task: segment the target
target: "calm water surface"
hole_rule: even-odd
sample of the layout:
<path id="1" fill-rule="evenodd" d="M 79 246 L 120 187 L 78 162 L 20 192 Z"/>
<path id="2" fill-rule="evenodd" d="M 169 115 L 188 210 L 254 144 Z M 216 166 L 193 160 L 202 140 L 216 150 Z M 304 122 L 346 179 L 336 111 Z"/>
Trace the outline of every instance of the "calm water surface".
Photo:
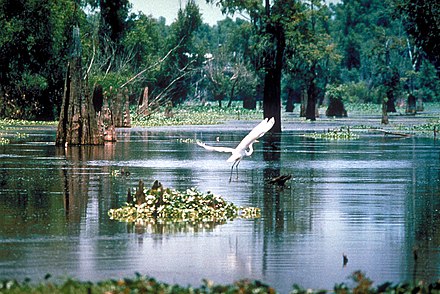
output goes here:
<path id="1" fill-rule="evenodd" d="M 225 162 L 227 154 L 209 152 L 192 143 L 186 143 L 180 139 L 196 138 L 215 143 L 217 138 L 226 146 L 235 146 L 253 125 L 229 131 L 225 128 L 216 131 L 214 127 L 200 127 L 165 129 L 140 129 L 118 130 L 118 142 L 100 147 L 72 147 L 66 150 L 54 146 L 55 128 L 34 127 L 13 129 L 2 133 L 11 139 L 11 144 L 0 147 L 0 279 L 9 278 L 40 280 L 49 272 L 55 280 L 70 277 L 93 281 L 110 278 L 133 277 L 136 272 L 154 277 L 163 282 L 200 286 L 204 277 L 218 283 L 229 283 L 244 278 L 257 279 L 270 284 L 282 293 L 287 293 L 295 282 L 305 287 L 332 289 L 335 283 L 350 282 L 348 276 L 356 270 L 362 270 L 377 284 L 387 281 L 437 280 L 440 276 L 440 155 L 438 143 L 431 139 L 399 139 L 362 133 L 360 139 L 348 141 L 332 141 L 304 138 L 303 132 L 287 131 L 282 134 L 278 150 L 272 150 L 262 143 L 257 144 L 255 153 L 240 164 L 239 178 L 228 183 L 230 165 Z M 262 218 L 254 220 L 236 220 L 223 224 L 193 227 L 175 226 L 137 227 L 109 220 L 106 212 L 125 203 L 127 189 L 135 187 L 140 178 L 148 185 L 158 178 L 165 186 L 182 190 L 196 186 L 202 191 L 211 191 L 238 205 L 255 206 L 262 208 Z M 267 184 L 267 179 L 280 174 L 292 174 L 293 178 L 283 190 Z M 113 171 L 122 169 L 130 171 L 130 176 L 113 175 Z M 414 247 L 419 255 L 416 263 L 413 257 Z M 348 263 L 343 267 L 343 254 L 347 255 Z M 17 132 L 28 136 L 17 136 Z"/>

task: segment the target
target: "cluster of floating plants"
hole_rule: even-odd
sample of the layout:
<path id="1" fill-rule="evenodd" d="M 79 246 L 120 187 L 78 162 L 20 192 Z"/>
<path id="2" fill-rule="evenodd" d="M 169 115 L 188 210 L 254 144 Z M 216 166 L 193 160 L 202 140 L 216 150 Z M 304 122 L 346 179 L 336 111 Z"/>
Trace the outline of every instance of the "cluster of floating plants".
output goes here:
<path id="1" fill-rule="evenodd" d="M 349 140 L 358 139 L 360 135 L 354 134 L 356 133 L 351 132 L 349 128 L 341 128 L 337 129 L 334 129 L 330 130 L 330 129 L 324 132 L 318 133 L 317 132 L 305 134 L 304 136 L 317 139 L 339 140 Z"/>
<path id="2" fill-rule="evenodd" d="M 197 142 L 197 140 L 192 138 L 178 138 L 177 141 L 178 142 L 180 143 L 193 144 Z"/>
<path id="3" fill-rule="evenodd" d="M 199 191 L 195 188 L 191 188 L 184 191 L 180 191 L 168 188 L 164 188 L 158 181 L 155 181 L 152 188 L 148 190 L 144 189 L 142 180 L 133 197 L 129 191 L 127 197 L 127 201 L 125 205 L 119 208 L 109 210 L 108 214 L 111 219 L 123 222 L 134 222 L 142 224 L 168 223 L 181 222 L 195 223 L 214 222 L 219 223 L 236 218 L 256 218 L 260 217 L 260 209 L 253 207 L 245 207 L 237 206 L 221 197 L 209 192 L 205 194 Z"/>
<path id="4" fill-rule="evenodd" d="M 10 143 L 10 140 L 6 138 L 2 137 L 0 137 L 0 145 L 6 145 Z"/>
<path id="5" fill-rule="evenodd" d="M 262 114 L 262 110 L 247 110 L 235 104 L 231 107 L 220 107 L 213 105 L 197 105 L 183 105 L 174 107 L 172 111 L 174 115 L 168 116 L 164 114 L 164 109 L 159 109 L 159 111 L 155 112 L 148 116 L 137 114 L 135 109 L 131 109 L 131 116 L 133 124 L 139 126 L 160 126 L 193 125 L 212 125 L 219 124 L 227 120 L 234 120 L 238 119 L 243 120 L 248 120 L 259 119 Z"/>
<path id="6" fill-rule="evenodd" d="M 116 169 L 111 171 L 111 176 L 114 177 L 125 176 L 129 176 L 130 174 L 130 172 L 126 169 L 124 168 L 120 168 L 122 169 Z"/>
<path id="7" fill-rule="evenodd" d="M 29 134 L 20 132 L 16 132 L 14 136 L 15 138 L 20 139 L 26 138 L 29 137 Z"/>
<path id="8" fill-rule="evenodd" d="M 440 120 L 432 120 L 428 122 L 423 124 L 410 126 L 405 126 L 403 125 L 398 127 L 399 129 L 400 130 L 407 131 L 407 132 L 419 134 L 419 135 L 429 137 L 436 137 L 434 138 L 440 137 Z"/>
<path id="9" fill-rule="evenodd" d="M 31 120 L 11 119 L 0 119 L 0 129 L 7 129 L 12 127 L 23 126 L 42 126 L 57 125 L 57 121 L 35 121 Z"/>

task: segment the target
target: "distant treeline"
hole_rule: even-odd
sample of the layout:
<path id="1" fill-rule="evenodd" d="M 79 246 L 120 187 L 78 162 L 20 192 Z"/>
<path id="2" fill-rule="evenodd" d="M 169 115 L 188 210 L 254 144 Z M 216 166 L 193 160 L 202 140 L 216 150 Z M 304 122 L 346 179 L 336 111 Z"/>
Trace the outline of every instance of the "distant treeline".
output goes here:
<path id="1" fill-rule="evenodd" d="M 440 71 L 439 46 L 440 14 L 438 1 L 370 0 L 351 0 L 328 6 L 322 1 L 277 0 L 273 1 L 209 1 L 217 4 L 227 13 L 241 12 L 247 18 L 225 19 L 213 26 L 203 23 L 203 16 L 194 1 L 188 0 L 172 24 L 168 26 L 164 18 L 157 19 L 133 10 L 128 0 L 103 1 L 93 0 L 15 0 L 3 0 L 0 8 L 0 118 L 57 119 L 60 111 L 69 54 L 72 54 L 71 39 L 73 27 L 78 26 L 81 31 L 83 75 L 91 92 L 98 83 L 106 92 L 111 86 L 115 89 L 127 88 L 131 94 L 132 104 L 136 104 L 147 86 L 150 100 L 160 105 L 181 103 L 188 100 L 207 101 L 215 100 L 220 106 L 228 106 L 232 100 L 243 100 L 250 108 L 258 100 L 265 102 L 281 100 L 288 110 L 296 101 L 311 105 L 325 103 L 328 97 L 351 102 L 388 103 L 388 111 L 393 111 L 394 103 L 410 103 L 440 100 Z"/>

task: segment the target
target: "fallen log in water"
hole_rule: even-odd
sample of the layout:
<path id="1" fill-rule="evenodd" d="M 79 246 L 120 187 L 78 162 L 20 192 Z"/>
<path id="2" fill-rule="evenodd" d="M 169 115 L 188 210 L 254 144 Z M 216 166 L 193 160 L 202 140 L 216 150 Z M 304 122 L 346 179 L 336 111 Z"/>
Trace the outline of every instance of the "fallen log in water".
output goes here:
<path id="1" fill-rule="evenodd" d="M 381 129 L 373 129 L 370 131 L 374 131 L 382 133 L 386 135 L 396 136 L 401 137 L 411 137 L 412 135 L 407 133 L 403 133 L 392 131 Z"/>

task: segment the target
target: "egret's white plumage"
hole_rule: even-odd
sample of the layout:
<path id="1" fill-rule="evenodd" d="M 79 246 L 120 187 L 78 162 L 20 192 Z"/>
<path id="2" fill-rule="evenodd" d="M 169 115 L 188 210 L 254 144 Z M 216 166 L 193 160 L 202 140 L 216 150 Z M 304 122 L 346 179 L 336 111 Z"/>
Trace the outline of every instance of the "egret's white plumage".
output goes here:
<path id="1" fill-rule="evenodd" d="M 234 166 L 235 166 L 238 174 L 238 166 L 241 160 L 246 156 L 250 156 L 253 152 L 253 144 L 267 132 L 272 128 L 275 122 L 274 118 L 270 119 L 266 118 L 252 129 L 250 133 L 244 137 L 240 143 L 234 148 L 225 147 L 209 146 L 202 142 L 197 142 L 198 145 L 210 151 L 224 152 L 233 154 L 228 158 L 227 162 L 233 162 L 231 169 L 231 174 L 230 181 L 231 179 Z"/>

